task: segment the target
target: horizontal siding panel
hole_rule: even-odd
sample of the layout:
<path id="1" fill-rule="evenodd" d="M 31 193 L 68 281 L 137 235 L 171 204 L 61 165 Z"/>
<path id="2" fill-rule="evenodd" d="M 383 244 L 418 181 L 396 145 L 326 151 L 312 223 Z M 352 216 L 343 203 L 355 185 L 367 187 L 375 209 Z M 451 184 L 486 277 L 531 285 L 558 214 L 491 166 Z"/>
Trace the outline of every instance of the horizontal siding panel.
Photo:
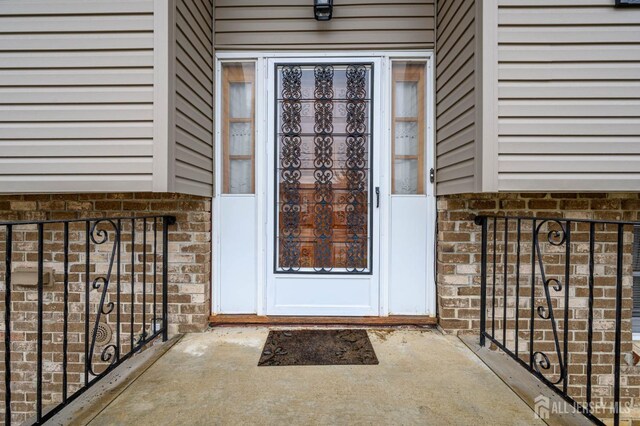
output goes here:
<path id="1" fill-rule="evenodd" d="M 585 173 L 606 173 L 614 170 L 618 173 L 640 173 L 640 156 L 617 155 L 578 155 L 501 155 L 499 162 L 499 168 L 500 172 L 522 173 L 552 173 L 560 171 L 564 172 Z"/>
<path id="2" fill-rule="evenodd" d="M 143 69 L 84 69 L 80 70 L 72 69 L 61 69 L 49 70 L 45 69 L 33 70 L 0 70 L 0 87 L 5 86 L 36 86 L 118 86 L 124 81 L 133 86 L 152 86 L 154 77 L 152 68 L 145 68 Z"/>
<path id="3" fill-rule="evenodd" d="M 452 22 L 444 21 L 448 25 L 443 27 L 438 34 L 437 52 L 448 52 L 449 54 L 445 55 L 441 62 L 440 73 L 447 69 L 447 64 L 459 57 L 469 57 L 469 55 L 461 51 L 465 46 L 474 45 L 470 42 L 474 40 L 475 32 L 467 30 L 475 23 L 475 11 L 474 2 L 459 2 L 463 4 L 457 11 L 456 19 Z M 450 10 L 457 9 L 453 6 Z"/>
<path id="4" fill-rule="evenodd" d="M 35 33 L 64 32 L 68 33 L 89 32 L 153 31 L 153 17 L 151 14 L 145 15 L 134 15 L 130 16 L 118 14 L 114 16 L 69 16 L 57 17 L 53 16 L 41 17 L 42 16 L 29 17 L 29 25 L 25 25 L 25 19 L 22 17 L 4 17 L 0 16 L 0 34 L 9 33 Z M 47 13 L 45 8 L 42 13 Z M 3 13 L 0 8 L 0 15 Z"/>
<path id="5" fill-rule="evenodd" d="M 458 177 L 454 180 L 448 181 L 438 181 L 436 184 L 436 192 L 439 194 L 451 194 L 464 193 L 474 191 L 469 188 L 474 188 L 476 184 L 475 175 L 463 177 Z"/>
<path id="6" fill-rule="evenodd" d="M 211 9 L 206 10 L 207 8 L 200 3 L 193 0 L 189 0 L 185 2 L 177 2 L 177 9 L 184 17 L 188 17 L 187 21 L 191 22 L 193 20 L 195 21 L 194 28 L 199 28 L 200 30 L 196 34 L 202 41 L 205 45 L 209 46 L 208 51 L 213 52 L 212 33 L 213 25 L 211 13 Z"/>
<path id="7" fill-rule="evenodd" d="M 617 98 L 636 99 L 640 98 L 640 82 L 615 82 L 611 81 L 591 82 L 575 82 L 567 81 L 565 82 L 500 82 L 498 87 L 500 99 L 590 99 L 597 98 L 612 99 Z"/>
<path id="8" fill-rule="evenodd" d="M 262 2 L 247 3 L 244 1 L 216 3 L 214 30 L 216 49 L 246 49 L 250 47 L 266 48 L 268 46 L 276 46 L 280 49 L 302 48 L 307 49 L 321 49 L 354 46 L 373 49 L 395 46 L 433 47 L 435 35 L 435 19 L 434 0 L 403 1 L 400 5 L 389 1 L 376 0 L 372 1 L 336 1 L 334 17 L 330 22 L 318 22 L 313 19 L 313 8 L 309 5 L 301 5 L 299 1 L 279 0 L 266 4 Z"/>
<path id="9" fill-rule="evenodd" d="M 437 11 L 438 33 L 438 43 L 436 55 L 436 188 L 437 194 L 445 194 L 474 191 L 476 167 L 475 158 L 476 147 L 475 110 L 475 74 L 477 65 L 475 59 L 475 37 L 476 11 L 475 2 L 454 0 L 439 2 Z"/>
<path id="10" fill-rule="evenodd" d="M 0 35 L 0 51 L 29 51 L 33 50 L 44 51 L 94 50 L 153 49 L 153 35 L 150 31 L 149 33 L 132 33 L 98 34 L 86 33 L 79 37 L 78 34 L 57 34 L 35 35 L 30 34 L 8 35 Z"/>
<path id="11" fill-rule="evenodd" d="M 211 142 L 204 141 L 197 138 L 182 129 L 179 126 L 176 130 L 176 143 L 187 147 L 193 151 L 207 157 L 212 157 L 213 153 L 213 150 Z"/>
<path id="12" fill-rule="evenodd" d="M 194 122 L 211 134 L 213 133 L 213 123 L 211 119 L 211 115 L 204 112 L 195 107 L 191 104 L 184 98 L 179 95 L 176 98 L 176 107 L 179 112 L 188 117 Z"/>
<path id="13" fill-rule="evenodd" d="M 633 154 L 640 155 L 640 136 L 548 136 L 537 136 L 503 136 L 499 137 L 500 153 L 505 154 L 621 154 Z"/>
<path id="14" fill-rule="evenodd" d="M 103 169 L 102 174 L 88 175 L 24 175 L 0 175 L 0 191 L 7 193 L 44 193 L 87 192 L 111 192 L 115 191 L 138 192 L 152 191 L 152 179 L 150 174 L 146 175 L 106 174 Z"/>
<path id="15" fill-rule="evenodd" d="M 461 115 L 465 113 L 469 110 L 475 108 L 475 96 L 473 91 L 471 91 L 459 98 L 457 103 L 452 104 L 451 108 L 447 109 L 441 109 L 437 111 L 437 119 L 444 123 L 449 123 L 454 120 Z"/>
<path id="16" fill-rule="evenodd" d="M 212 32 L 212 23 L 209 17 L 202 16 L 193 1 L 189 1 L 187 2 L 177 2 L 176 13 L 176 21 L 177 25 L 185 34 L 188 32 L 194 37 L 198 39 L 198 41 L 209 55 L 213 55 Z"/>
<path id="17" fill-rule="evenodd" d="M 39 15 L 45 13 L 52 16 L 59 15 L 92 15 L 133 13 L 137 14 L 142 13 L 153 13 L 153 2 L 148 0 L 111 0 L 107 1 L 101 0 L 41 0 L 37 1 L 31 0 L 23 0 L 21 1 L 3 1 L 0 5 L 0 15 L 4 16 L 23 15 Z"/>
<path id="18" fill-rule="evenodd" d="M 475 155 L 475 145 L 472 140 L 468 143 L 454 150 L 449 150 L 446 154 L 438 156 L 437 160 L 439 165 L 442 170 L 444 170 L 448 167 L 453 166 L 462 162 L 466 162 Z"/>
<path id="19" fill-rule="evenodd" d="M 640 175 L 640 9 L 616 9 L 612 3 L 599 0 L 562 0 L 558 2 L 525 0 L 500 0 L 498 37 L 499 151 L 499 189 L 503 191 L 587 190 L 610 191 L 637 189 Z"/>
<path id="20" fill-rule="evenodd" d="M 263 0 L 216 0 L 216 8 L 221 8 L 233 6 L 239 6 L 244 7 L 251 6 L 251 7 L 264 5 L 265 4 Z M 334 7 L 345 7 L 351 5 L 379 5 L 388 6 L 389 2 L 388 0 L 334 0 Z M 300 4 L 300 0 L 276 0 L 269 3 L 274 7 L 291 6 Z M 400 2 L 407 4 L 418 4 L 423 3 L 423 0 L 403 0 Z"/>
<path id="21" fill-rule="evenodd" d="M 12 124 L 0 123 L 0 139 L 49 139 L 53 138 L 64 139 L 71 139 L 92 138 L 96 139 L 111 138 L 153 138 L 153 123 L 127 122 L 119 122 L 101 123 L 97 122 L 85 123 L 58 123 L 16 123 Z"/>
<path id="22" fill-rule="evenodd" d="M 465 58 L 464 65 L 456 69 L 452 73 L 441 77 L 441 85 L 436 84 L 437 95 L 441 98 L 446 98 L 453 90 L 462 85 L 464 81 L 472 80 L 475 72 L 475 62 L 473 57 Z"/>
<path id="23" fill-rule="evenodd" d="M 186 132 L 192 135 L 196 138 L 206 143 L 212 138 L 211 132 L 204 129 L 196 122 L 191 118 L 183 114 L 180 110 L 176 110 L 176 126 L 182 129 Z"/>
<path id="24" fill-rule="evenodd" d="M 522 80 L 527 81 L 552 80 L 568 80 L 572 81 L 583 80 L 589 80 L 593 81 L 602 80 L 608 81 L 625 80 L 640 80 L 640 61 L 636 63 L 626 63 L 622 64 L 618 63 L 604 64 L 575 63 L 565 64 L 501 64 L 499 72 L 499 79 L 502 81 L 515 81 Z"/>
<path id="25" fill-rule="evenodd" d="M 149 50 L 130 51 L 76 52 L 35 52 L 13 53 L 0 53 L 0 69 L 13 68 L 37 69 L 60 68 L 80 68 L 89 67 L 94 68 L 98 67 L 102 68 L 141 67 L 153 67 L 153 52 L 150 48 Z"/>
<path id="26" fill-rule="evenodd" d="M 386 0 L 387 5 L 341 5 L 339 11 L 339 17 L 337 12 L 332 21 L 338 21 L 342 19 L 355 18 L 402 17 L 435 17 L 433 2 L 426 2 L 415 4 L 397 4 L 392 8 L 388 7 L 389 1 Z M 258 6 L 248 8 L 246 7 L 221 7 L 216 3 L 216 26 L 221 22 L 228 20 L 264 20 L 266 16 L 271 16 L 274 12 L 274 8 L 263 3 Z M 312 9 L 307 5 L 302 5 L 298 2 L 296 6 L 281 6 L 277 7 L 277 18 L 295 20 L 313 18 Z"/>
<path id="27" fill-rule="evenodd" d="M 192 150 L 188 147 L 184 146 L 179 143 L 176 143 L 176 156 L 181 159 L 181 161 L 185 163 L 190 164 L 201 169 L 213 172 L 213 162 L 211 156 L 207 156 Z"/>
<path id="28" fill-rule="evenodd" d="M 217 22 L 216 32 L 221 33 L 258 32 L 275 32 L 282 31 L 283 27 L 288 31 L 295 31 L 306 32 L 314 29 L 322 31 L 323 23 L 318 22 L 307 14 L 307 19 L 297 19 L 293 20 L 285 19 L 257 20 L 226 20 Z M 432 28 L 435 26 L 434 18 L 428 17 L 379 17 L 376 22 L 386 30 L 398 30 Z M 366 30 L 371 29 L 371 23 L 358 17 L 346 18 L 332 20 L 332 31 L 343 31 Z"/>
<path id="29" fill-rule="evenodd" d="M 551 118 L 521 119 L 507 118 L 501 118 L 499 122 L 498 130 L 500 135 L 583 135 L 587 136 L 594 135 L 608 136 L 625 135 L 640 135 L 640 120 L 636 119 L 598 118 L 571 119 Z"/>
<path id="30" fill-rule="evenodd" d="M 449 152 L 457 149 L 470 143 L 475 143 L 475 126 L 469 126 L 463 131 L 455 135 L 455 137 L 448 139 L 440 140 L 436 147 L 436 156 L 439 157 Z"/>
<path id="31" fill-rule="evenodd" d="M 176 50 L 176 57 L 177 61 L 183 65 L 183 69 L 188 73 L 192 74 L 195 79 L 200 82 L 204 85 L 213 85 L 212 74 L 208 74 L 205 67 L 205 69 L 201 68 L 197 65 L 196 59 L 190 57 L 188 53 L 178 45 L 178 47 Z M 180 79 L 182 74 L 178 74 L 178 76 Z"/>
<path id="32" fill-rule="evenodd" d="M 67 122 L 90 121 L 98 122 L 123 121 L 153 121 L 153 106 L 149 104 L 130 106 L 131 105 L 64 106 L 59 105 L 55 106 L 0 106 L 0 123 L 5 122 Z"/>
<path id="33" fill-rule="evenodd" d="M 623 45 L 608 44 L 604 45 L 549 45 L 545 46 L 535 45 L 501 45 L 498 52 L 500 62 L 504 64 L 511 62 L 535 64 L 540 63 L 553 63 L 576 62 L 590 63 L 597 62 L 634 62 L 639 60 L 640 56 L 640 45 Z"/>
<path id="34" fill-rule="evenodd" d="M 592 100 L 584 100 L 580 102 L 573 100 L 502 100 L 499 104 L 499 117 L 573 117 L 577 118 L 620 117 L 640 117 L 640 100 L 616 100 L 610 101 L 602 99 Z"/>
<path id="35" fill-rule="evenodd" d="M 208 41 L 202 41 L 194 31 L 198 31 L 197 29 L 193 29 L 186 20 L 180 13 L 177 13 L 176 19 L 177 21 L 178 31 L 176 36 L 179 44 L 181 44 L 183 48 L 193 49 L 197 55 L 199 59 L 205 61 L 208 67 L 211 67 L 212 63 L 213 46 L 208 45 Z"/>
<path id="36" fill-rule="evenodd" d="M 499 8 L 498 20 L 499 26 L 513 26 L 517 25 L 526 26 L 540 25 L 541 26 L 551 26 L 555 25 L 565 27 L 576 25 L 623 25 L 627 24 L 636 25 L 640 22 L 640 10 L 631 8 L 626 9 L 622 12 L 611 4 L 607 7 L 583 7 L 579 8 L 575 7 L 563 7 L 543 8 L 536 4 L 535 7 L 509 9 L 511 8 Z M 574 6 L 582 5 L 582 0 L 575 0 Z"/>
<path id="37" fill-rule="evenodd" d="M 318 48 L 317 44 L 361 44 L 382 45 L 394 43 L 404 43 L 409 44 L 413 43 L 432 44 L 434 37 L 433 31 L 425 30 L 403 31 L 391 31 L 381 30 L 373 32 L 361 30 L 363 31 L 351 31 L 347 34 L 333 32 L 319 31 L 297 32 L 293 35 L 289 32 L 275 32 L 261 33 L 257 32 L 237 33 L 217 33 L 216 38 L 216 44 L 228 46 L 237 45 L 252 45 L 256 46 L 269 44 L 276 45 L 285 40 L 289 40 L 288 45 L 309 45 Z"/>
<path id="38" fill-rule="evenodd" d="M 0 192 L 15 192 L 152 191 L 153 163 L 153 125 L 154 67 L 153 0 L 138 1 L 6 0 L 0 3 Z"/>
<path id="39" fill-rule="evenodd" d="M 475 109 L 468 109 L 465 113 L 449 123 L 444 124 L 438 128 L 438 137 L 441 141 L 457 135 L 462 131 L 474 125 Z"/>
<path id="40" fill-rule="evenodd" d="M 640 186 L 640 173 L 592 173 L 588 174 L 580 173 L 501 173 L 499 176 L 499 187 L 501 191 L 512 192 L 523 191 L 576 192 L 585 191 L 583 192 L 596 191 L 600 192 L 619 191 L 636 192 Z"/>
<path id="41" fill-rule="evenodd" d="M 539 0 L 535 2 L 535 7 L 555 7 L 574 6 L 578 5 L 583 6 L 602 6 L 611 7 L 611 0 L 582 0 L 578 3 L 574 0 Z M 498 0 L 497 2 L 499 6 L 503 8 L 514 7 L 531 7 L 533 4 L 531 0 Z"/>
<path id="42" fill-rule="evenodd" d="M 640 32 L 637 26 L 626 26 L 598 27 L 594 26 L 576 27 L 528 27 L 503 27 L 499 29 L 498 36 L 499 43 L 504 44 L 523 44 L 527 45 L 538 44 L 600 44 L 623 43 L 640 43 Z"/>
<path id="43" fill-rule="evenodd" d="M 212 172 L 209 170 L 205 170 L 187 162 L 180 160 L 176 160 L 176 176 L 179 177 L 188 178 L 188 179 L 203 183 L 212 182 Z"/>
<path id="44" fill-rule="evenodd" d="M 52 88 L 0 88 L 0 105 L 13 104 L 103 104 L 107 103 L 114 104 L 143 103 L 149 103 L 153 101 L 153 87 L 124 87 L 120 86 L 112 88 L 64 88 L 60 87 Z"/>
<path id="45" fill-rule="evenodd" d="M 153 153 L 153 141 L 149 139 L 101 139 L 53 140 L 49 139 L 35 140 L 0 140 L 0 151 L 3 157 L 41 157 L 46 152 L 48 157 L 90 157 L 94 156 L 117 157 L 150 157 Z"/>
<path id="46" fill-rule="evenodd" d="M 460 179 L 464 179 L 475 175 L 475 165 L 473 159 L 469 159 L 464 161 L 458 162 L 451 166 L 443 168 L 438 170 L 437 174 L 438 178 L 438 183 L 451 182 Z M 466 192 L 473 191 L 473 189 L 471 186 L 463 191 Z"/>
<path id="47" fill-rule="evenodd" d="M 105 157 L 93 158 L 57 158 L 0 158 L 0 167 L 4 174 L 13 175 L 40 175 L 63 174 L 102 174 L 102 170 L 109 170 L 109 174 L 148 174 L 152 173 L 152 158 L 109 158 Z"/>
<path id="48" fill-rule="evenodd" d="M 463 83 L 458 86 L 444 98 L 440 95 L 437 99 L 437 114 L 441 114 L 446 111 L 453 107 L 458 103 L 460 99 L 467 98 L 474 95 L 475 83 L 474 79 L 469 76 L 469 78 L 465 79 Z"/>
<path id="49" fill-rule="evenodd" d="M 181 84 L 187 86 L 177 90 L 181 92 L 184 90 L 190 90 L 204 102 L 210 104 L 213 98 L 213 85 L 208 84 L 208 80 L 204 81 L 198 80 L 181 62 L 177 61 L 176 66 L 177 79 L 176 84 L 177 85 Z"/>
<path id="50" fill-rule="evenodd" d="M 213 112 L 213 67 L 214 61 L 210 22 L 213 3 L 209 0 L 178 0 L 176 8 L 176 45 L 175 114 L 175 161 L 174 190 L 197 195 L 211 196 L 213 192 L 213 133 L 214 129 Z"/>

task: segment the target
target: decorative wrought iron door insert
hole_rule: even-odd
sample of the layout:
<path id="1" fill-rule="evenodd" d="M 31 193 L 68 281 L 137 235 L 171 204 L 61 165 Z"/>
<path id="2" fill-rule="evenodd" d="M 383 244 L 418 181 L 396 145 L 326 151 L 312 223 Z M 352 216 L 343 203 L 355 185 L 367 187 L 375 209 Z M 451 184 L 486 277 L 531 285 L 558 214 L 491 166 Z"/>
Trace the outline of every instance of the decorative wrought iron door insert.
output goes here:
<path id="1" fill-rule="evenodd" d="M 372 64 L 289 64 L 276 66 L 276 101 L 276 222 L 275 226 L 276 242 L 275 272 L 354 273 L 371 273 L 371 228 L 371 176 L 372 148 L 371 144 L 372 76 Z"/>

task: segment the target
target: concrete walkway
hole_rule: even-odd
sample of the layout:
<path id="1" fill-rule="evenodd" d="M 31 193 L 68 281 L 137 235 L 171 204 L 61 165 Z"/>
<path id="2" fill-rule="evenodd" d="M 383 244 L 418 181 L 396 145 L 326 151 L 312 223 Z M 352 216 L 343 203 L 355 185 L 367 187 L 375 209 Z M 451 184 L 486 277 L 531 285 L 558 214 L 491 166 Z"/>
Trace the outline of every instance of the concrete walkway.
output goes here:
<path id="1" fill-rule="evenodd" d="M 528 407 L 475 356 L 459 339 L 431 330 L 368 330 L 380 364 L 376 366 L 324 366 L 256 367 L 269 328 L 245 328 L 218 328 L 207 333 L 187 335 L 164 355 L 91 421 L 91 425 L 135 424 L 158 425 L 411 425 L 519 425 L 542 424 Z"/>

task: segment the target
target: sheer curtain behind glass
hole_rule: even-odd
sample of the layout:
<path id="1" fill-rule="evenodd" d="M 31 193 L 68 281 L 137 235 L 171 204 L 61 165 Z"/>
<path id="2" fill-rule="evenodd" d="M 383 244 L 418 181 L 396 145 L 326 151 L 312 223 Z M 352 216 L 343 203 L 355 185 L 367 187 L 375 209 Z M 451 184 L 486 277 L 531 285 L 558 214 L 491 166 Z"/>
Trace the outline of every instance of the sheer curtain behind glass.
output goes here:
<path id="1" fill-rule="evenodd" d="M 255 86 L 254 82 L 255 68 L 253 63 L 232 63 L 223 65 L 223 159 L 224 165 L 223 192 L 229 194 L 252 194 L 254 190 L 254 172 L 255 164 L 254 160 L 255 108 Z"/>
<path id="2" fill-rule="evenodd" d="M 394 62 L 393 67 L 393 167 L 393 194 L 424 194 L 424 161 L 425 115 L 424 110 L 425 106 L 424 63 Z"/>

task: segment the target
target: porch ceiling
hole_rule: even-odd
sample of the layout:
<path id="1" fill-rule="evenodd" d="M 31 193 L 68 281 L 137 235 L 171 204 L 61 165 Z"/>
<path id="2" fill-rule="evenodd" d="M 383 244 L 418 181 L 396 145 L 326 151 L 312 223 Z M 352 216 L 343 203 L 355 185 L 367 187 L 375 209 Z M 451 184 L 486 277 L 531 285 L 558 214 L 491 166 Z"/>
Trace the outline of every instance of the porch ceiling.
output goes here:
<path id="1" fill-rule="evenodd" d="M 241 328 L 218 328 L 206 333 L 187 335 L 167 352 L 140 376 L 91 421 L 91 425 L 144 423 L 149 424 L 470 424 L 490 424 L 494 425 L 537 424 L 533 412 L 456 337 L 443 335 L 435 330 L 381 329 L 368 330 L 380 364 L 376 366 L 256 367 L 269 328 L 263 327 Z"/>

